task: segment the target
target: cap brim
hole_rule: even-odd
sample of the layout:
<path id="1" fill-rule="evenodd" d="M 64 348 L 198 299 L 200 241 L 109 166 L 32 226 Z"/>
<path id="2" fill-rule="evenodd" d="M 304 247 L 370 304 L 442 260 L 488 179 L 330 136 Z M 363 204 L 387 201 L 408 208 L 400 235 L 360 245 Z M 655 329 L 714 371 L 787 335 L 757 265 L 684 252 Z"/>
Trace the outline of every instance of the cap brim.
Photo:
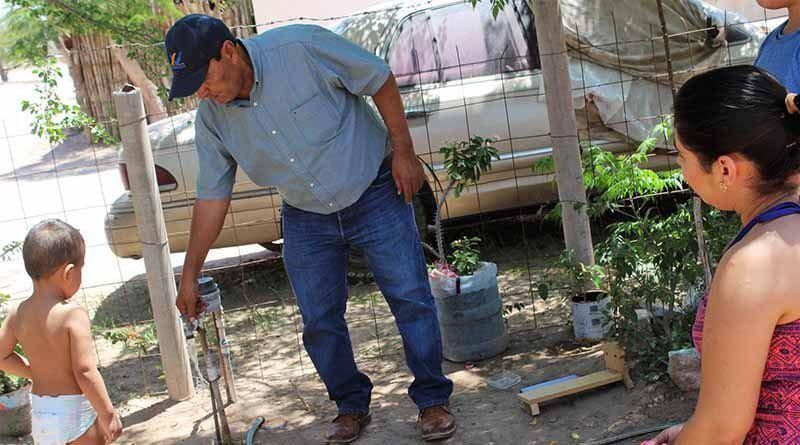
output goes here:
<path id="1" fill-rule="evenodd" d="M 169 95 L 169 100 L 176 98 L 191 96 L 198 90 L 205 80 L 208 68 L 208 64 L 203 67 L 193 71 L 182 70 L 174 73 Z"/>

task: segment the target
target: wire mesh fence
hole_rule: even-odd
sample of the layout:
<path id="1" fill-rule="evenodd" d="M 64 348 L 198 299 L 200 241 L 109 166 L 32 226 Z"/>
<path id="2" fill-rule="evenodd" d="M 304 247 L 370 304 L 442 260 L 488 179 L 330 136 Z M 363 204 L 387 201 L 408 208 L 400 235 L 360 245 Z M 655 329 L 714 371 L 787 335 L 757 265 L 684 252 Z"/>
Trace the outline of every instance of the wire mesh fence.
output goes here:
<path id="1" fill-rule="evenodd" d="M 542 222 L 557 196 L 553 173 L 534 166 L 552 152 L 532 13 L 521 3 L 512 3 L 493 21 L 489 9 L 462 4 L 435 7 L 422 1 L 417 8 L 391 9 L 345 17 L 337 30 L 347 37 L 369 45 L 391 65 L 400 86 L 417 155 L 434 171 L 414 206 L 424 233 L 428 233 L 437 201 L 448 182 L 439 148 L 477 135 L 492 138 L 500 154 L 491 171 L 458 198 L 449 198 L 444 211 L 447 241 L 472 233 L 483 239 L 482 259 L 498 263 L 500 288 L 508 330 L 512 337 L 566 324 L 570 308 L 562 299 L 541 299 L 536 288 L 548 261 L 563 249 L 558 226 Z M 87 242 L 86 267 L 78 301 L 90 311 L 98 361 L 115 402 L 164 393 L 165 387 L 144 274 L 135 216 L 126 184 L 126 170 L 119 157 L 120 146 L 91 146 L 84 134 L 72 134 L 63 144 L 51 145 L 29 134 L 30 119 L 17 113 L 19 99 L 31 93 L 32 79 L 15 81 L 13 72 L 11 84 L 2 85 L 5 111 L 0 130 L 0 190 L 4 211 L 0 218 L 0 246 L 23 240 L 27 229 L 44 218 L 57 217 L 79 228 Z M 220 284 L 237 379 L 244 382 L 287 382 L 316 373 L 303 347 L 302 320 L 280 259 L 281 197 L 274 189 L 256 185 L 239 171 L 226 223 L 202 273 L 214 276 Z M 671 112 L 671 89 L 664 59 L 661 29 L 648 24 L 646 36 L 620 33 L 627 26 L 612 16 L 599 37 L 598 27 L 585 23 L 566 24 L 570 32 L 570 68 L 580 141 L 618 152 L 631 149 Z M 169 117 L 149 115 L 156 171 L 176 276 L 180 273 L 188 237 L 198 169 L 194 145 L 193 112 L 188 108 L 170 107 Z M 403 347 L 392 314 L 356 251 L 351 258 L 347 319 L 358 364 L 369 367 L 403 369 Z M 703 69 L 754 61 L 760 41 L 774 22 L 741 20 L 725 13 L 707 26 L 670 29 L 670 38 L 687 51 L 674 75 L 678 82 Z M 18 253 L 1 263 L 2 292 L 12 295 L 12 303 L 28 296 L 31 290 Z M 371 17 L 387 22 L 380 41 L 364 30 Z M 676 168 L 673 158 L 660 154 L 649 161 L 657 169 Z M 109 91 L 94 98 L 100 107 L 113 107 Z M 633 54 L 647 61 L 637 65 L 629 60 Z M 110 46 L 79 51 L 111 51 Z M 686 194 L 678 191 L 673 199 L 685 199 Z"/>

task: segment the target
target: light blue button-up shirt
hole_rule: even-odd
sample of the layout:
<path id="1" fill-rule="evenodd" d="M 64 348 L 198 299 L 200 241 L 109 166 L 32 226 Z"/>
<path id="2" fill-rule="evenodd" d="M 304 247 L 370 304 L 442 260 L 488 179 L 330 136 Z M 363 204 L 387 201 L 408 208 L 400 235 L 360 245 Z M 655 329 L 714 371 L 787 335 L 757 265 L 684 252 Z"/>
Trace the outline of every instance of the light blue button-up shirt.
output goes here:
<path id="1" fill-rule="evenodd" d="M 208 99 L 201 101 L 196 117 L 196 143 L 198 156 L 197 199 L 223 199 L 231 196 L 237 165 L 243 169 L 254 183 L 263 186 L 275 186 L 287 203 L 302 210 L 329 215 L 356 202 L 374 179 L 382 161 L 391 152 L 386 129 L 377 113 L 367 104 L 364 97 L 375 95 L 391 74 L 389 67 L 382 59 L 335 33 L 314 25 L 292 25 L 267 31 L 243 42 L 253 65 L 255 82 L 247 100 L 236 100 L 221 106 Z"/>

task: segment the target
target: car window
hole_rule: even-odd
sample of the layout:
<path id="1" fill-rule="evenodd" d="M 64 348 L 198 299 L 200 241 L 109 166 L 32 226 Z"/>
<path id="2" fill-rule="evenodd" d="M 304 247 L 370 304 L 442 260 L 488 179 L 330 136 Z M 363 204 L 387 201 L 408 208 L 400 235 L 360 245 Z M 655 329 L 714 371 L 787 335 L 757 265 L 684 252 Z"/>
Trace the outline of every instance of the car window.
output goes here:
<path id="1" fill-rule="evenodd" d="M 479 76 L 526 70 L 532 66 L 526 36 L 524 19 L 530 17 L 529 24 L 532 24 L 532 16 L 516 4 L 509 4 L 494 19 L 490 2 L 479 2 L 474 10 L 470 3 L 462 3 L 434 9 L 430 12 L 431 21 L 436 40 L 441 65 L 443 80 L 448 81 Z"/>
<path id="2" fill-rule="evenodd" d="M 399 87 L 412 87 L 421 84 L 438 82 L 439 76 L 435 52 L 434 38 L 429 16 L 425 11 L 409 17 L 402 21 L 400 27 L 393 40 L 388 59 L 389 64 L 396 78 Z"/>

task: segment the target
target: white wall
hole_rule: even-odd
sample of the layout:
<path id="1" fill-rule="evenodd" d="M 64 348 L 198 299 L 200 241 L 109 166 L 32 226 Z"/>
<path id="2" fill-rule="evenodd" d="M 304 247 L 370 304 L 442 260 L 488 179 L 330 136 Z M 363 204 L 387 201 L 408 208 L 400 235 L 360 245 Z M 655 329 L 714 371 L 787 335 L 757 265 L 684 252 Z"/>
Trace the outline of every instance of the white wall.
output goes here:
<path id="1" fill-rule="evenodd" d="M 785 9 L 775 10 L 766 10 L 758 5 L 756 0 L 705 0 L 706 2 L 721 8 L 738 13 L 740 15 L 750 20 L 763 20 L 765 16 L 768 18 L 785 16 L 787 13 Z"/>
<path id="2" fill-rule="evenodd" d="M 385 2 L 385 0 L 253 0 L 255 20 L 259 25 L 273 21 L 302 17 L 319 18 L 325 18 L 335 16 L 347 15 L 377 4 Z M 277 24 L 270 26 L 259 26 L 257 31 L 261 32 L 272 27 L 283 25 Z M 313 22 L 325 26 L 332 22 Z"/>

